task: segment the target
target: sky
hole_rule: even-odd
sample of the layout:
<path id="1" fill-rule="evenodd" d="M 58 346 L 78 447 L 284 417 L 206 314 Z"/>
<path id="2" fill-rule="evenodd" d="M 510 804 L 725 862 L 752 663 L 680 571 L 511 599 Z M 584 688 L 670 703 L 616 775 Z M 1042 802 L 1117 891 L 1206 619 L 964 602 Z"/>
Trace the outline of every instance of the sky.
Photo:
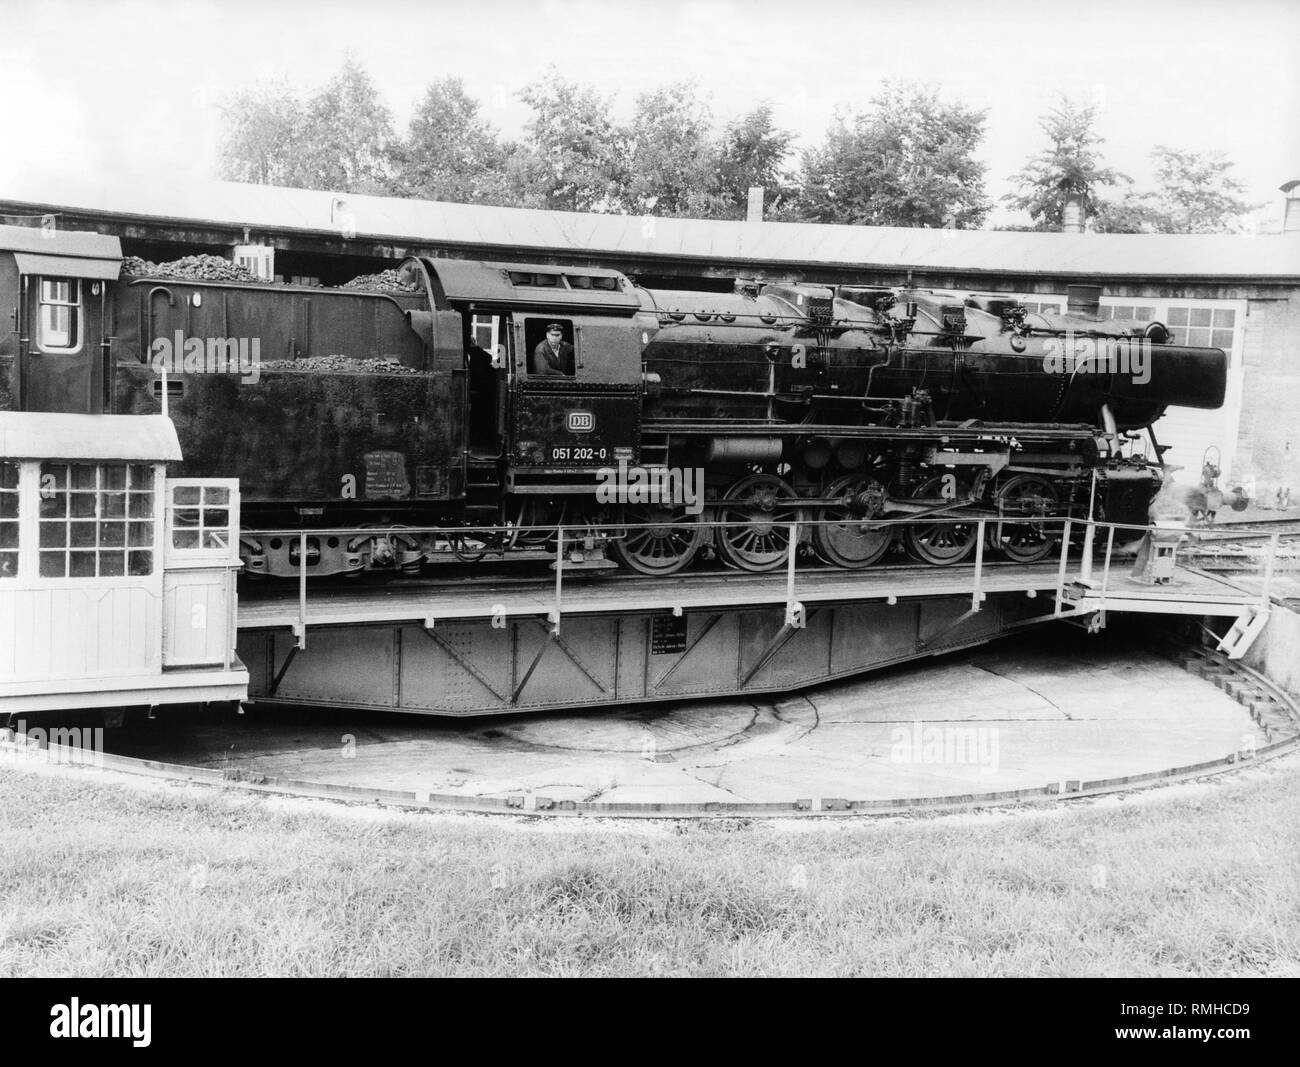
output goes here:
<path id="1" fill-rule="evenodd" d="M 637 93 L 669 81 L 694 79 L 720 124 L 770 98 L 779 125 L 796 133 L 798 148 L 819 142 L 837 106 L 861 110 L 889 77 L 931 83 L 949 98 L 989 110 L 981 159 L 988 164 L 987 187 L 995 198 L 1011 190 L 1008 178 L 1045 142 L 1037 121 L 1061 92 L 1097 104 L 1105 161 L 1147 188 L 1152 180 L 1149 152 L 1158 144 L 1228 154 L 1251 199 L 1280 210 L 1278 186 L 1300 174 L 1300 5 L 1292 0 L 1098 0 L 1076 3 L 929 0 L 925 4 L 775 0 L 666 0 L 656 3 L 580 0 L 372 0 L 365 4 L 332 0 L 45 0 L 0 0 L 0 68 L 11 91 L 5 152 L 0 155 L 0 197 L 8 176 L 72 175 L 114 187 L 215 177 L 222 95 L 259 80 L 283 76 L 306 95 L 328 80 L 349 50 L 369 72 L 402 128 L 428 83 L 441 76 L 460 76 L 488 119 L 506 135 L 517 135 L 529 114 L 516 93 L 554 64 L 562 75 L 614 96 L 614 114 L 627 118 Z M 1014 218 L 1000 207 L 991 223 Z"/>

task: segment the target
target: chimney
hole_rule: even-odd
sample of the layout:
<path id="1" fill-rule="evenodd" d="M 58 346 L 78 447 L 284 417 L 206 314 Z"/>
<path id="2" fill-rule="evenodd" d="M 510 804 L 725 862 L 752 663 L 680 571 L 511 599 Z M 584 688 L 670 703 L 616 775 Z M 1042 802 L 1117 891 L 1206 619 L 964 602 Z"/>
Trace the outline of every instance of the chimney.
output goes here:
<path id="1" fill-rule="evenodd" d="M 764 188 L 760 186 L 750 186 L 748 191 L 746 222 L 762 222 L 763 210 Z"/>
<path id="2" fill-rule="evenodd" d="M 1291 180 L 1279 188 L 1286 196 L 1282 229 L 1283 233 L 1300 233 L 1300 180 Z"/>
<path id="3" fill-rule="evenodd" d="M 1068 194 L 1063 210 L 1062 233 L 1082 233 L 1084 228 L 1084 213 L 1082 199 L 1077 193 Z"/>

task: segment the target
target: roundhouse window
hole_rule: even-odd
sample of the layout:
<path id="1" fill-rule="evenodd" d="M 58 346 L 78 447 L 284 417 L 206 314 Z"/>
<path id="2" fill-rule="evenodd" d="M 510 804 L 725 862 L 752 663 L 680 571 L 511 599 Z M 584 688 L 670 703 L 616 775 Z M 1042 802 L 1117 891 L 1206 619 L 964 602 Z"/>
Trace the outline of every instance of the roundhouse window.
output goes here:
<path id="1" fill-rule="evenodd" d="M 1156 307 L 1148 305 L 1115 305 L 1101 307 L 1100 312 L 1103 318 L 1114 320 L 1135 320 L 1143 322 L 1151 322 L 1155 317 Z"/>
<path id="2" fill-rule="evenodd" d="M 1168 314 L 1168 321 L 1175 343 L 1201 347 L 1218 347 L 1231 354 L 1236 323 L 1234 309 L 1217 307 L 1170 307 Z"/>

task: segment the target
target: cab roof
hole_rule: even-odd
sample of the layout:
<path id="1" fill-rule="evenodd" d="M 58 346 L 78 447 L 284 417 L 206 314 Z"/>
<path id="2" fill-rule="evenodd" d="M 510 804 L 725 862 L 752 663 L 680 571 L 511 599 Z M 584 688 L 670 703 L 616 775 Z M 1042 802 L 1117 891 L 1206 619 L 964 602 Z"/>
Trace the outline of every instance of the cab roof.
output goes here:
<path id="1" fill-rule="evenodd" d="M 631 315 L 640 309 L 640 299 L 631 283 L 621 272 L 604 268 L 485 262 L 425 257 L 406 260 L 403 270 L 418 265 L 426 275 L 435 306 L 445 308 L 452 304 L 501 305 Z"/>
<path id="2" fill-rule="evenodd" d="M 114 280 L 119 278 L 122 256 L 119 238 L 88 232 L 3 225 L 0 229 L 0 254 L 12 253 L 21 273 L 60 277 Z"/>

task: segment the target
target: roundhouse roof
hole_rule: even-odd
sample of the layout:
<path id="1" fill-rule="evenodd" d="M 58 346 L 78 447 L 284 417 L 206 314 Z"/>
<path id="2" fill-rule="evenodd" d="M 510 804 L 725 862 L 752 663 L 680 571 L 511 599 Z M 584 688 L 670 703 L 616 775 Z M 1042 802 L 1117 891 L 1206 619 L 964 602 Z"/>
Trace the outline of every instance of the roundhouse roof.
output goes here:
<path id="1" fill-rule="evenodd" d="M 1300 235 L 1115 235 L 884 227 L 681 219 L 480 206 L 223 182 L 203 182 L 112 191 L 101 185 L 78 186 L 75 179 L 29 183 L 10 177 L 0 184 L 0 210 L 96 213 L 115 218 L 376 240 L 404 249 L 435 246 L 474 249 L 516 258 L 520 251 L 552 256 L 572 252 L 655 259 L 764 265 L 1018 274 L 1080 278 L 1241 279 L 1300 279 Z"/>

